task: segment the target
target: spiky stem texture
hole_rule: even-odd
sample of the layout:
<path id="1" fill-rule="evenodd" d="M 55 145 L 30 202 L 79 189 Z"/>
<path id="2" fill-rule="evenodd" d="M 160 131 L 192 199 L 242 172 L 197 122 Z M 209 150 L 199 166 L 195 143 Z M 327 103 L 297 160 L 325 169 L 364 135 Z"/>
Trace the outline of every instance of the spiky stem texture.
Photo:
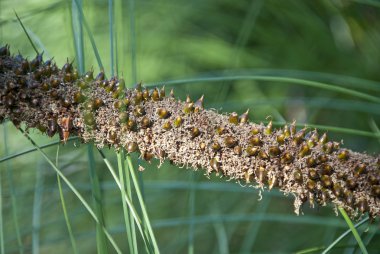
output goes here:
<path id="1" fill-rule="evenodd" d="M 228 115 L 203 109 L 203 97 L 193 103 L 189 97 L 183 102 L 175 99 L 173 93 L 166 97 L 164 88 L 149 90 L 138 86 L 134 89 L 124 89 L 124 81 L 115 77 L 107 80 L 102 71 L 94 79 L 92 71 L 80 77 L 69 61 L 60 69 L 51 61 L 44 62 L 40 54 L 30 62 L 19 55 L 10 56 L 9 46 L 0 48 L 0 120 L 9 119 L 17 126 L 24 122 L 28 128 L 36 128 L 52 137 L 57 131 L 64 143 L 70 135 L 76 135 L 84 142 L 93 141 L 98 147 L 112 146 L 118 149 L 122 147 L 129 152 L 140 152 L 140 156 L 147 161 L 156 158 L 161 162 L 166 159 L 177 165 L 195 169 L 204 168 L 207 175 L 214 173 L 260 188 L 279 188 L 283 193 L 295 195 L 295 212 L 299 213 L 300 206 L 308 200 L 311 204 L 325 205 L 330 202 L 345 209 L 353 217 L 366 213 L 373 217 L 380 215 L 380 158 L 340 148 L 340 143 L 328 141 L 326 133 L 320 136 L 316 130 L 309 131 L 305 129 L 297 131 L 294 123 L 277 130 L 273 128 L 271 122 L 267 125 L 248 122 L 248 111 L 240 116 L 235 113 Z"/>

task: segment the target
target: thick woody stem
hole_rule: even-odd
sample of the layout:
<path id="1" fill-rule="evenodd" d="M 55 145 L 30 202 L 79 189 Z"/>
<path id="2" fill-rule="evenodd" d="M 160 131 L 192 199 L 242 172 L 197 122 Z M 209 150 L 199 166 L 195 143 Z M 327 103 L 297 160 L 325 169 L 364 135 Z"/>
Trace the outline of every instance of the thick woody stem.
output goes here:
<path id="1" fill-rule="evenodd" d="M 103 71 L 94 78 L 91 71 L 80 77 L 69 61 L 60 70 L 52 61 L 43 62 L 41 54 L 30 62 L 19 55 L 10 56 L 9 46 L 0 48 L 0 120 L 9 119 L 17 126 L 24 122 L 30 128 L 37 128 L 51 137 L 58 132 L 62 141 L 66 141 L 69 135 L 76 135 L 85 142 L 93 141 L 98 147 L 112 146 L 117 149 L 124 148 L 129 152 L 140 152 L 140 156 L 147 161 L 157 157 L 161 162 L 167 158 L 174 164 L 194 169 L 204 168 L 207 175 L 214 173 L 260 188 L 278 188 L 286 194 L 293 194 L 295 198 L 295 210 L 298 214 L 301 205 L 308 200 L 312 206 L 332 203 L 347 210 L 352 217 L 367 213 L 374 218 L 380 214 L 380 158 L 341 148 L 340 143 L 328 141 L 326 133 L 320 136 L 316 130 L 309 131 L 305 128 L 296 132 L 295 122 L 277 130 L 273 128 L 271 121 L 268 125 L 248 123 L 248 111 L 239 116 L 235 113 L 228 115 L 203 109 L 203 97 L 194 102 L 189 97 L 183 102 L 175 99 L 173 93 L 166 97 L 164 88 L 149 90 L 139 86 L 131 90 L 124 89 L 124 80 L 116 78 L 106 79 Z"/>

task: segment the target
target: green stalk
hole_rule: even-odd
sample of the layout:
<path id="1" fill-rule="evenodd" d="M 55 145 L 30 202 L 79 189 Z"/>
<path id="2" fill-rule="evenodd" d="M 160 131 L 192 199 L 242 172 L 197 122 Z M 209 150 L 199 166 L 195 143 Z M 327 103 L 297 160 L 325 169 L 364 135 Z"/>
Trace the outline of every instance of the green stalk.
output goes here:
<path id="1" fill-rule="evenodd" d="M 2 191 L 2 172 L 0 169 L 0 252 L 1 254 L 5 254 L 4 239 L 3 217 L 3 213 L 2 198 L 3 200 Z"/>
<path id="2" fill-rule="evenodd" d="M 125 200 L 128 206 L 136 224 L 139 230 L 141 236 L 143 240 L 145 245 L 147 248 L 150 247 L 146 239 L 147 239 L 148 234 L 147 234 L 144 229 L 144 232 L 141 226 L 142 224 L 141 220 L 138 215 L 135 208 L 127 195 L 125 195 Z M 115 171 L 113 167 L 106 157 L 104 155 L 101 150 L 98 150 L 103 159 L 103 160 L 110 172 L 114 179 L 120 190 L 122 190 L 120 181 L 115 173 Z"/>
<path id="3" fill-rule="evenodd" d="M 131 220 L 130 216 L 131 216 L 128 210 L 128 208 L 124 200 L 127 195 L 126 191 L 125 190 L 124 174 L 125 170 L 123 160 L 124 162 L 124 153 L 122 149 L 120 152 L 117 152 L 118 167 L 119 173 L 120 185 L 123 210 L 127 236 L 129 249 L 130 253 L 137 253 L 137 246 L 135 246 L 135 242 L 133 241 L 132 240 L 132 224 L 134 224 L 133 218 L 133 216 Z M 132 202 L 132 199 L 130 193 L 128 193 L 128 197 Z"/>
<path id="4" fill-rule="evenodd" d="M 9 185 L 11 196 L 12 215 L 13 223 L 15 228 L 18 247 L 19 249 L 19 253 L 22 254 L 24 253 L 24 247 L 21 238 L 20 229 L 18 221 L 18 210 L 14 185 L 13 178 L 13 170 L 9 162 L 8 162 L 6 166 L 7 172 L 7 181 Z M 4 126 L 3 131 L 4 145 L 5 155 L 8 155 L 8 141 L 7 126 Z"/>
<path id="5" fill-rule="evenodd" d="M 90 206 L 85 200 L 81 194 L 78 191 L 65 176 L 62 172 L 49 158 L 39 147 L 29 135 L 21 129 L 19 129 L 23 134 L 36 148 L 43 157 L 51 166 L 56 172 L 64 181 L 77 197 L 92 217 L 99 225 L 101 223 L 100 222 L 98 218 Z M 118 254 L 122 253 L 120 249 L 117 245 L 113 238 L 104 226 L 102 226 L 102 230 L 103 230 L 106 236 Z"/>
<path id="6" fill-rule="evenodd" d="M 67 212 L 64 195 L 63 194 L 61 182 L 60 177 L 57 173 L 57 178 L 58 188 L 60 196 L 61 203 L 65 221 L 68 231 L 73 251 L 74 254 L 77 254 L 78 252 L 76 245 L 76 243 L 72 230 L 69 218 Z M 57 148 L 56 159 L 56 165 L 58 168 L 58 162 L 59 148 L 60 146 L 58 144 Z"/>
<path id="7" fill-rule="evenodd" d="M 130 155 L 127 155 L 128 168 L 131 175 L 133 184 L 134 184 L 139 203 L 141 208 L 144 220 L 146 224 L 147 229 L 154 248 L 154 253 L 159 253 L 158 245 L 157 244 L 153 231 L 147 212 L 143 198 L 140 189 L 137 177 L 136 176 L 132 162 Z"/>
<path id="8" fill-rule="evenodd" d="M 38 167 L 40 168 L 36 173 L 36 179 L 34 195 L 33 207 L 32 224 L 32 254 L 36 254 L 40 253 L 40 241 L 41 219 L 41 210 L 42 200 L 44 179 L 43 176 L 42 167 Z"/>
<path id="9" fill-rule="evenodd" d="M 340 207 L 338 209 L 348 225 L 359 246 L 363 254 L 368 254 L 368 252 L 361 238 L 351 220 L 344 209 Z"/>
<path id="10" fill-rule="evenodd" d="M 102 201 L 102 197 L 98 178 L 95 167 L 95 161 L 93 151 L 93 146 L 90 144 L 87 145 L 89 164 L 89 169 L 91 185 L 92 191 L 93 201 L 95 209 L 95 212 L 100 222 L 96 224 L 96 233 L 97 245 L 98 253 L 108 253 L 108 250 L 106 241 L 106 237 L 101 227 L 105 227 L 104 217 L 103 210 Z"/>

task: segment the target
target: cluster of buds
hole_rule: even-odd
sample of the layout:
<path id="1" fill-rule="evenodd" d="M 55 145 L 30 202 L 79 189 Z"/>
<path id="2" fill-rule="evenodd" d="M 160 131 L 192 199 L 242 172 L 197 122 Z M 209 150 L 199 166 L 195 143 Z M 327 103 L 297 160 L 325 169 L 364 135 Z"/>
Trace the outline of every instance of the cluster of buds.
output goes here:
<path id="1" fill-rule="evenodd" d="M 275 129 L 270 121 L 267 125 L 248 122 L 248 111 L 240 115 L 233 113 L 227 115 L 203 108 L 203 96 L 194 102 L 189 96 L 185 101 L 176 100 L 173 91 L 167 96 L 164 88 L 147 89 L 139 85 L 132 89 L 125 89 L 125 81 L 116 77 L 107 80 L 103 71 L 94 77 L 92 70 L 81 76 L 68 60 L 61 69 L 51 60 L 43 61 L 42 54 L 30 61 L 19 55 L 10 55 L 9 46 L 0 47 L 0 122 L 7 118 L 17 126 L 23 123 L 29 128 L 36 128 L 50 137 L 58 133 L 64 143 L 70 135 L 74 135 L 84 142 L 94 142 L 98 147 L 109 146 L 118 149 L 125 149 L 128 153 L 138 152 L 142 158 L 148 161 L 154 158 L 164 161 L 169 160 L 174 164 L 197 170 L 204 169 L 206 175 L 217 174 L 259 188 L 277 188 L 286 194 L 293 194 L 295 198 L 295 210 L 297 214 L 302 204 L 309 202 L 311 206 L 331 204 L 344 208 L 353 217 L 367 213 L 373 217 L 380 216 L 380 158 L 342 148 L 340 143 L 329 141 L 326 133 L 321 135 L 315 130 L 302 129 L 297 131 L 294 123 L 288 124 L 279 129 Z"/>

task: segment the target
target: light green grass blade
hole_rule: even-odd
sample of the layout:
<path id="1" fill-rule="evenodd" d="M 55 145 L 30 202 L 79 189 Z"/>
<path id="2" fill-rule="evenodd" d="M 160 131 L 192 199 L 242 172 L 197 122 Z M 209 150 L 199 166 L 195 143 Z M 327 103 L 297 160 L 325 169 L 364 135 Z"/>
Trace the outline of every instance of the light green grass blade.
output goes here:
<path id="1" fill-rule="evenodd" d="M 130 19 L 129 36 L 130 49 L 131 59 L 131 68 L 132 82 L 134 85 L 137 81 L 137 62 L 136 53 L 137 55 L 136 48 L 136 41 L 135 20 L 135 1 L 133 0 L 128 0 L 128 15 Z"/>
<path id="2" fill-rule="evenodd" d="M 57 181 L 60 198 L 63 212 L 66 225 L 69 235 L 71 244 L 73 251 L 74 254 L 77 254 L 78 252 L 74 235 L 72 229 L 69 217 L 67 211 L 65 200 L 63 193 L 60 176 L 57 173 Z M 59 150 L 60 146 L 58 144 L 57 148 L 56 157 L 56 167 L 59 168 Z"/>
<path id="3" fill-rule="evenodd" d="M 3 215 L 3 199 L 2 188 L 3 190 L 2 181 L 2 170 L 0 170 L 0 252 L 1 254 L 5 254 L 4 236 L 4 229 L 3 220 L 4 222 Z M 3 129 L 5 126 L 4 124 Z"/>
<path id="4" fill-rule="evenodd" d="M 36 54 L 39 54 L 39 52 L 33 42 L 30 36 L 21 20 L 15 10 L 14 11 L 18 21 L 20 24 L 30 43 L 34 50 L 35 50 Z"/>
<path id="5" fill-rule="evenodd" d="M 6 167 L 7 176 L 7 180 L 9 187 L 11 196 L 12 218 L 15 229 L 19 253 L 22 254 L 24 253 L 24 247 L 21 239 L 20 228 L 18 218 L 18 207 L 17 203 L 13 177 L 13 169 L 10 163 L 8 161 Z M 9 152 L 8 151 L 8 129 L 6 125 L 4 125 L 3 129 L 4 151 L 6 156 Z"/>
<path id="6" fill-rule="evenodd" d="M 218 82 L 223 81 L 246 80 L 253 80 L 258 81 L 275 82 L 271 85 L 280 84 L 295 84 L 303 86 L 316 88 L 348 95 L 376 103 L 380 103 L 380 98 L 375 96 L 374 96 L 354 90 L 330 84 L 314 81 L 296 78 L 284 77 L 278 77 L 259 75 L 243 75 L 239 76 L 212 77 L 189 78 L 187 79 L 182 79 L 167 81 L 158 82 L 153 84 L 148 84 L 145 86 L 151 86 L 159 84 L 173 85 L 176 84 L 184 84 L 206 82 Z"/>
<path id="7" fill-rule="evenodd" d="M 83 197 L 71 183 L 65 176 L 61 171 L 60 169 L 55 166 L 55 165 L 49 158 L 38 146 L 30 136 L 26 133 L 23 130 L 19 129 L 23 134 L 32 144 L 32 145 L 36 147 L 39 152 L 43 157 L 51 166 L 56 172 L 64 181 L 77 197 L 95 221 L 99 224 L 100 224 L 100 222 L 98 218 L 87 202 L 85 200 Z M 122 253 L 120 249 L 117 245 L 113 238 L 109 233 L 105 227 L 102 227 L 103 230 L 108 239 L 116 251 L 116 252 L 121 254 Z"/>
<path id="8" fill-rule="evenodd" d="M 135 234 L 132 229 L 132 225 L 134 222 L 132 216 L 132 221 L 130 215 L 128 208 L 125 202 L 125 196 L 127 196 L 125 182 L 124 172 L 126 172 L 124 166 L 124 154 L 123 150 L 118 152 L 117 151 L 117 155 L 118 167 L 121 193 L 122 204 L 123 208 L 124 219 L 126 228 L 126 232 L 128 241 L 128 245 L 130 253 L 137 253 L 137 246 L 135 246 L 136 241 L 132 241 L 132 236 L 133 232 Z M 128 193 L 128 197 L 132 202 L 132 199 L 130 193 Z"/>
<path id="9" fill-rule="evenodd" d="M 113 77 L 115 74 L 114 66 L 115 62 L 114 57 L 115 52 L 114 51 L 114 8 L 113 4 L 114 6 L 113 0 L 108 0 L 108 5 L 109 31 L 110 50 L 110 62 L 111 76 Z"/>
<path id="10" fill-rule="evenodd" d="M 136 177 L 135 171 L 132 162 L 132 160 L 129 154 L 125 157 L 127 158 L 128 168 L 129 172 L 130 172 L 133 184 L 135 187 L 136 192 L 143 216 L 149 236 L 149 238 L 152 244 L 154 249 L 154 253 L 158 254 L 159 252 L 160 254 L 159 250 L 155 237 L 147 212 L 142 194 L 140 189 L 138 180 Z"/>
<path id="11" fill-rule="evenodd" d="M 338 209 L 348 225 L 358 244 L 363 254 L 368 254 L 368 252 L 361 238 L 351 220 L 344 209 L 344 208 L 339 207 Z"/>
<path id="12" fill-rule="evenodd" d="M 191 171 L 190 173 L 190 177 L 189 181 L 190 183 L 189 206 L 189 220 L 190 220 L 188 236 L 188 254 L 193 254 L 194 252 L 194 225 L 192 222 L 194 217 L 195 211 L 195 205 L 196 207 L 195 200 L 196 192 L 194 187 L 195 175 L 194 171 Z"/>
<path id="13" fill-rule="evenodd" d="M 78 6 L 75 1 L 73 0 L 71 3 L 71 8 L 69 8 L 70 12 L 71 27 L 73 38 L 75 52 L 77 64 L 79 71 L 80 74 L 83 74 L 85 71 L 85 60 L 84 49 L 83 28 L 83 16 L 80 14 L 82 9 L 82 1 L 80 0 L 78 1 Z M 78 7 L 79 4 L 80 7 Z"/>
<path id="14" fill-rule="evenodd" d="M 96 46 L 95 40 L 93 36 L 90 28 L 88 24 L 84 15 L 83 10 L 81 6 L 78 1 L 79 0 L 74 0 L 78 9 L 80 16 L 86 31 L 90 40 L 91 45 L 97 61 L 99 67 L 102 71 L 104 68 L 98 50 Z"/>
<path id="15" fill-rule="evenodd" d="M 41 210 L 42 202 L 43 190 L 44 180 L 43 167 L 41 162 L 39 162 L 40 166 L 38 167 L 37 168 L 36 177 L 35 188 L 33 205 L 32 226 L 32 254 L 36 254 L 40 253 L 40 241 L 41 219 Z"/>
<path id="16" fill-rule="evenodd" d="M 102 198 L 100 186 L 98 177 L 96 172 L 95 165 L 95 160 L 93 152 L 93 145 L 91 144 L 87 144 L 88 162 L 89 173 L 92 192 L 93 202 L 95 209 L 95 214 L 99 221 L 96 225 L 96 233 L 97 245 L 98 253 L 108 253 L 108 249 L 106 240 L 106 236 L 101 228 L 105 228 L 105 224 L 103 210 Z"/>
<path id="17" fill-rule="evenodd" d="M 126 194 L 124 197 L 127 204 L 131 213 L 138 228 L 141 236 L 145 244 L 145 246 L 149 246 L 147 239 L 147 235 L 145 231 L 144 232 L 141 225 L 142 225 L 141 219 L 140 219 L 132 202 Z M 104 162 L 109 170 L 115 181 L 120 190 L 122 191 L 121 186 L 120 180 L 118 178 L 113 167 L 101 150 L 98 150 Z"/>

